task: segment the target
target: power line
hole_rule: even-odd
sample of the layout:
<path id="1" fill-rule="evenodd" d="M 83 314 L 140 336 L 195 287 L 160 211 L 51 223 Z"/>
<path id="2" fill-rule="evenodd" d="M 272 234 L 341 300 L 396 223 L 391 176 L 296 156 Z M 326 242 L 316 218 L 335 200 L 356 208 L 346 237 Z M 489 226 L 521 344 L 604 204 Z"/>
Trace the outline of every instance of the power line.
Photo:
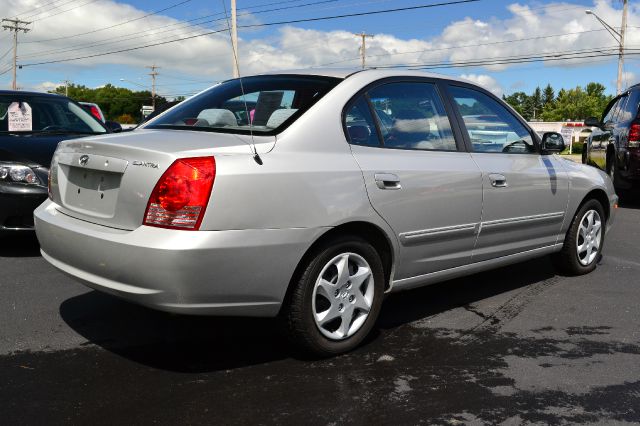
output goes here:
<path id="1" fill-rule="evenodd" d="M 45 14 L 56 10 L 63 6 L 73 3 L 77 1 L 82 1 L 80 0 L 67 0 L 67 1 L 53 5 L 52 4 L 50 9 L 41 11 L 33 14 L 30 14 L 23 19 L 31 19 L 40 15 L 46 16 L 45 15 Z"/>
<path id="2" fill-rule="evenodd" d="M 214 19 L 190 25 L 186 23 L 204 19 L 210 17 L 222 15 L 222 13 L 218 13 L 166 26 L 155 27 L 151 29 L 123 35 L 108 38 L 87 44 L 73 46 L 70 48 L 66 48 L 40 51 L 21 56 L 21 58 L 30 58 L 42 56 L 48 56 L 53 54 L 69 52 L 95 47 L 118 43 L 142 37 L 149 37 L 164 33 L 176 32 L 183 29 L 194 27 L 200 27 L 205 24 L 224 21 L 225 18 Z M 294 5 L 287 8 L 280 8 L 257 11 L 252 14 L 264 13 L 281 10 L 295 8 L 305 7 L 319 4 L 336 2 L 340 0 L 323 0 L 299 5 Z M 153 33 L 145 34 L 158 28 L 163 28 L 166 30 Z M 179 25 L 182 27 L 172 29 L 167 29 L 166 28 Z M 238 14 L 239 17 L 251 14 L 251 13 Z M 120 39 L 121 40 L 110 42 L 109 40 Z M 294 0 L 298 2 L 303 0 Z M 137 36 L 141 34 L 145 35 Z"/>
<path id="3" fill-rule="evenodd" d="M 54 41 L 72 38 L 95 33 L 118 27 L 126 24 L 144 19 L 150 16 L 156 15 L 163 12 L 174 8 L 187 3 L 191 2 L 193 0 L 183 0 L 183 1 L 173 4 L 165 8 L 151 12 L 142 16 L 125 21 L 109 26 L 100 28 L 86 32 L 76 34 L 69 36 L 60 37 L 48 39 L 40 40 L 33 40 L 29 43 L 38 43 L 45 42 Z"/>
<path id="4" fill-rule="evenodd" d="M 330 16 L 311 18 L 274 22 L 268 23 L 239 26 L 239 28 L 253 28 L 298 23 L 340 19 L 352 17 L 367 16 L 371 15 L 389 13 L 422 9 L 444 6 L 449 6 L 461 4 L 472 3 L 482 1 L 480 0 L 455 0 L 457 1 L 452 1 L 406 7 L 381 10 L 346 14 Z"/>
<path id="5" fill-rule="evenodd" d="M 578 51 L 556 52 L 542 55 L 503 57 L 484 60 L 477 60 L 453 62 L 426 63 L 420 64 L 415 63 L 409 64 L 400 64 L 376 67 L 376 69 L 407 68 L 414 70 L 467 67 L 473 67 L 499 65 L 526 63 L 532 62 L 568 60 L 607 56 L 614 56 L 618 53 L 611 53 L 603 52 L 601 48 L 587 51 Z M 638 55 L 640 52 L 634 52 L 640 49 L 626 49 L 632 51 L 629 55 Z M 610 50 L 615 48 L 607 48 Z"/>
<path id="6" fill-rule="evenodd" d="M 603 29 L 599 29 L 595 30 L 588 30 L 568 33 L 554 34 L 550 35 L 529 37 L 525 38 L 505 40 L 475 44 L 450 46 L 441 48 L 433 48 L 402 52 L 398 52 L 372 55 L 368 55 L 367 58 L 384 57 L 419 53 L 440 51 L 458 49 L 472 47 L 480 47 L 501 44 L 544 39 L 549 38 L 560 37 L 568 35 L 572 35 L 595 32 L 606 31 Z M 351 58 L 322 64 L 319 66 L 328 66 L 360 59 L 360 57 L 353 57 Z"/>
<path id="7" fill-rule="evenodd" d="M 59 1 L 60 0 L 54 0 L 41 5 L 36 7 L 32 9 L 16 14 L 15 17 L 28 14 L 36 10 L 43 8 Z M 72 0 L 74 1 L 76 0 Z"/>
<path id="8" fill-rule="evenodd" d="M 0 55 L 0 60 L 4 59 L 4 57 L 6 57 L 13 49 L 13 47 L 9 48 L 1 57 Z"/>
<path id="9" fill-rule="evenodd" d="M 68 9 L 60 11 L 51 15 L 48 15 L 40 18 L 34 19 L 33 18 L 33 22 L 35 22 L 45 20 L 59 15 L 67 12 L 75 10 L 93 3 L 97 2 L 99 0 L 90 0 L 80 5 L 78 5 Z M 56 9 L 51 9 L 54 10 Z M 38 15 L 33 15 L 36 16 Z"/>
<path id="10" fill-rule="evenodd" d="M 378 14 L 429 8 L 477 2 L 482 0 L 456 0 L 454 1 L 435 3 L 423 5 L 366 12 L 329 16 L 267 23 L 244 25 L 238 26 L 238 28 L 249 28 L 264 27 L 278 25 L 283 25 L 293 23 L 317 21 L 347 18 L 347 17 L 362 16 Z M 107 52 L 81 56 L 78 57 L 32 63 L 21 65 L 24 67 L 66 62 L 103 56 L 143 49 L 196 38 L 227 31 L 226 28 L 221 30 L 208 31 L 202 34 L 179 38 L 172 40 L 133 47 Z"/>

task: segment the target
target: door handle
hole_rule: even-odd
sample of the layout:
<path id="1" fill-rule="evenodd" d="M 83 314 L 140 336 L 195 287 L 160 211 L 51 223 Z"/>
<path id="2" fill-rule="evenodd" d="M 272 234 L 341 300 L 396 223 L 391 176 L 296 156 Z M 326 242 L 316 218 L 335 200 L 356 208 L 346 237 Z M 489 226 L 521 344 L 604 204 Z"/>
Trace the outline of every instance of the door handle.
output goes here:
<path id="1" fill-rule="evenodd" d="M 396 190 L 401 189 L 400 179 L 397 175 L 389 173 L 375 173 L 374 177 L 377 187 L 381 189 L 389 189 Z"/>
<path id="2" fill-rule="evenodd" d="M 506 178 L 504 175 L 497 173 L 492 173 L 488 175 L 492 186 L 500 188 L 508 186 Z"/>

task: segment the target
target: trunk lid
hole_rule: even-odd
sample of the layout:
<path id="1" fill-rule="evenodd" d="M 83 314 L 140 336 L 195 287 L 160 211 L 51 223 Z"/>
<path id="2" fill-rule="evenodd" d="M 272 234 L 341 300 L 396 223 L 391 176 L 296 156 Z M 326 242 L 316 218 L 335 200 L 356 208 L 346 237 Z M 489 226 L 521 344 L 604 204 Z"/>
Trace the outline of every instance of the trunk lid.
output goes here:
<path id="1" fill-rule="evenodd" d="M 85 221 L 120 229 L 131 230 L 141 226 L 149 197 L 161 176 L 177 158 L 234 155 L 252 155 L 250 136 L 230 134 L 190 131 L 154 130 L 138 130 L 121 134 L 87 138 L 61 143 L 51 165 L 51 196 L 61 212 Z M 265 153 L 271 150 L 275 143 L 275 137 L 256 136 L 254 139 L 258 153 Z"/>

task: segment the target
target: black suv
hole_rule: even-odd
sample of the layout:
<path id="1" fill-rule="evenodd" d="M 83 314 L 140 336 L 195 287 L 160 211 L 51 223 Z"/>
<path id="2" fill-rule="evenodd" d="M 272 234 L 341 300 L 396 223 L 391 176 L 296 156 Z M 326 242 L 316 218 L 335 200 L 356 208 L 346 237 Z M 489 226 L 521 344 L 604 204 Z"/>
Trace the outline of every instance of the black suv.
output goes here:
<path id="1" fill-rule="evenodd" d="M 610 176 L 617 191 L 622 192 L 633 189 L 640 189 L 640 119 L 639 115 L 640 95 L 640 84 L 631 87 L 610 102 L 604 112 L 601 120 L 593 117 L 586 120 L 584 125 L 596 128 L 588 139 L 583 148 L 582 162 L 595 166 L 607 172 Z"/>

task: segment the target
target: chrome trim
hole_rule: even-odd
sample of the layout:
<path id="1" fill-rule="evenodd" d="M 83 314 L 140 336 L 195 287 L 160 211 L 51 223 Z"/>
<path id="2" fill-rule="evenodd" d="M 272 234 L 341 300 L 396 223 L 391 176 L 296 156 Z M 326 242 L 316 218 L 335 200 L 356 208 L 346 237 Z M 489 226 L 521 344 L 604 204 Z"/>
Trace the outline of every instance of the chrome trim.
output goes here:
<path id="1" fill-rule="evenodd" d="M 556 244 L 509 255 L 464 265 L 457 267 L 393 281 L 391 284 L 389 292 L 396 292 L 436 283 L 484 271 L 511 264 L 556 252 L 562 249 L 563 243 Z"/>
<path id="2" fill-rule="evenodd" d="M 447 238 L 452 236 L 469 235 L 473 235 L 480 231 L 480 223 L 472 223 L 470 224 L 466 224 L 458 225 L 407 232 L 399 234 L 400 241 L 403 245 L 407 245 L 433 239 Z"/>
<path id="3" fill-rule="evenodd" d="M 524 223 L 541 222 L 552 221 L 564 218 L 565 212 L 555 212 L 553 213 L 549 213 L 543 214 L 502 219 L 489 221 L 481 223 L 480 232 L 482 232 L 486 228 L 490 230 L 516 225 Z"/>

